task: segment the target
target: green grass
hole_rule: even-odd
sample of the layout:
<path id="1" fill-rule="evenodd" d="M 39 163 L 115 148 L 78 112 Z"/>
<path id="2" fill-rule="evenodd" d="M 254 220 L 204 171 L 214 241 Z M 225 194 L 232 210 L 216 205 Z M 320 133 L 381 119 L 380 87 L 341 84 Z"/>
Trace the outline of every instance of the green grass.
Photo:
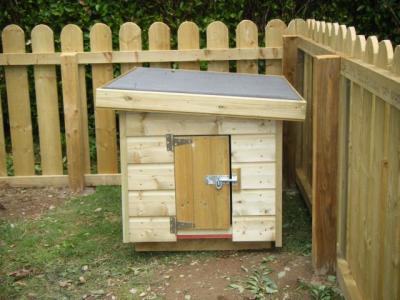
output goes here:
<path id="1" fill-rule="evenodd" d="M 104 292 L 111 293 L 121 299 L 131 298 L 130 289 L 134 288 L 138 290 L 137 295 L 152 284 L 156 284 L 153 272 L 161 265 L 167 265 L 173 262 L 194 258 L 198 259 L 215 256 L 215 252 L 167 253 L 135 253 L 132 244 L 122 244 L 122 228 L 120 216 L 120 187 L 98 187 L 95 194 L 70 199 L 63 205 L 45 214 L 37 220 L 24 220 L 11 223 L 7 221 L 0 221 L 0 299 L 29 299 L 29 292 L 41 299 L 76 299 L 89 294 Z M 311 242 L 310 217 L 307 209 L 297 193 L 287 193 L 283 203 L 284 251 L 305 254 L 309 254 Z M 10 273 L 23 270 L 29 270 L 30 275 L 17 281 Z M 86 282 L 82 285 L 78 279 L 82 275 Z M 82 270 L 82 266 L 89 266 L 87 271 Z"/>
<path id="2" fill-rule="evenodd" d="M 311 217 L 310 212 L 297 190 L 288 190 L 284 192 L 283 203 L 283 250 L 289 252 L 297 254 L 307 255 L 311 255 Z"/>
<path id="3" fill-rule="evenodd" d="M 120 216 L 120 195 L 119 188 L 109 187 L 99 187 L 95 194 L 70 200 L 64 205 L 44 215 L 38 220 L 20 221 L 13 224 L 0 220 L 0 299 L 27 299 L 28 293 L 34 293 L 42 299 L 74 299 L 101 289 L 111 292 L 120 299 L 131 297 L 129 290 L 135 288 L 140 292 L 148 287 L 154 267 L 160 264 L 167 264 L 173 260 L 185 259 L 190 254 L 184 253 L 179 255 L 170 253 L 157 254 L 147 253 L 141 254 L 134 251 L 132 245 L 122 243 L 122 230 Z M 18 281 L 8 274 L 23 269 L 31 270 L 31 275 Z M 80 285 L 79 276 L 85 277 L 86 283 Z M 82 266 L 88 266 L 88 271 L 82 271 Z M 66 283 L 70 287 L 59 287 Z"/>

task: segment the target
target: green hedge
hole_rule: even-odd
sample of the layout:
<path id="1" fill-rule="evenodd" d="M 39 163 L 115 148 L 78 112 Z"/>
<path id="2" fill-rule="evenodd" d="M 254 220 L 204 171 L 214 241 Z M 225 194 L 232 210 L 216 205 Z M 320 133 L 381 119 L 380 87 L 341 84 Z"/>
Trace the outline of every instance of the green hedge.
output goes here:
<path id="1" fill-rule="evenodd" d="M 140 0 L 134 1 L 124 0 L 77 0 L 73 1 L 59 0 L 2 0 L 0 6 L 0 28 L 14 22 L 28 32 L 36 25 L 42 23 L 47 24 L 54 30 L 57 38 L 63 26 L 69 23 L 78 24 L 87 35 L 89 27 L 96 22 L 102 22 L 108 24 L 117 33 L 122 22 L 131 21 L 136 22 L 145 33 L 152 22 L 157 21 L 163 21 L 171 27 L 172 33 L 175 33 L 180 23 L 186 20 L 191 20 L 198 24 L 202 31 L 211 21 L 220 20 L 227 24 L 231 32 L 242 19 L 251 19 L 262 29 L 268 20 L 275 18 L 279 18 L 287 22 L 294 18 L 314 18 L 320 20 L 333 21 L 356 27 L 357 32 L 368 35 L 375 34 L 381 39 L 390 39 L 395 43 L 400 43 L 400 1 L 396 0 L 371 1 L 347 0 L 317 1 L 308 0 L 304 1 L 286 0 L 233 0 L 229 1 L 211 0 L 176 1 L 170 0 Z M 173 34 L 173 47 L 175 44 L 175 34 Z"/>

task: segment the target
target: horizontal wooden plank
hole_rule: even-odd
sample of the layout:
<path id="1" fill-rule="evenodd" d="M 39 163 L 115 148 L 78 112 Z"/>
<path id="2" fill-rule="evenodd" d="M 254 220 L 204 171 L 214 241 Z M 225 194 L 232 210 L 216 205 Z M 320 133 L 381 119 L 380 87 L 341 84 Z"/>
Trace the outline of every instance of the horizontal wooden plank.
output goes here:
<path id="1" fill-rule="evenodd" d="M 305 113 L 306 103 L 303 99 L 299 100 L 268 99 L 262 98 L 236 97 L 216 95 L 152 92 L 98 88 L 96 91 L 96 108 L 111 108 L 117 110 L 152 112 L 182 113 L 191 114 L 208 114 L 222 116 L 233 116 L 243 118 L 251 118 L 285 120 L 305 120 Z"/>
<path id="2" fill-rule="evenodd" d="M 282 47 L 263 47 L 252 49 L 240 49 L 236 48 L 226 49 L 204 49 L 182 50 L 161 50 L 123 51 L 97 52 L 77 52 L 78 62 L 80 64 L 127 63 L 155 62 L 186 61 L 213 61 L 267 59 L 282 59 Z M 10 54 L 0 54 L 0 65 L 55 65 L 60 64 L 60 53 L 14 53 Z"/>
<path id="3" fill-rule="evenodd" d="M 170 217 L 131 217 L 129 220 L 129 236 L 130 242 L 159 242 L 176 241 L 176 235 L 170 233 Z"/>
<path id="4" fill-rule="evenodd" d="M 146 113 L 126 112 L 127 123 L 127 136 L 163 136 L 167 134 L 182 135 L 201 135 L 230 134 L 275 134 L 275 122 L 270 120 L 262 120 L 252 119 L 244 120 L 240 118 L 209 116 L 191 116 L 180 114 L 156 113 Z"/>
<path id="5" fill-rule="evenodd" d="M 232 216 L 232 228 L 233 236 L 232 240 L 237 242 L 250 241 L 275 241 L 275 216 Z"/>
<path id="6" fill-rule="evenodd" d="M 0 184 L 5 184 L 12 187 L 29 187 L 52 186 L 57 187 L 68 186 L 68 175 L 35 175 L 33 176 L 14 176 L 0 177 Z M 85 186 L 113 185 L 121 185 L 121 178 L 120 174 L 85 174 Z"/>
<path id="7" fill-rule="evenodd" d="M 398 109 L 400 109 L 400 77 L 390 72 L 390 71 L 378 68 L 374 65 L 365 63 L 358 59 L 342 58 L 341 67 L 341 74 L 348 79 L 356 83 L 362 87 Z"/>
<path id="8" fill-rule="evenodd" d="M 232 192 L 232 215 L 234 216 L 271 215 L 275 215 L 275 200 L 276 194 L 274 189 L 269 190 L 242 190 L 239 192 Z"/>
<path id="9" fill-rule="evenodd" d="M 128 190 L 142 191 L 143 190 L 172 190 L 175 188 L 174 179 L 174 168 L 173 164 L 142 164 L 136 165 L 131 163 L 128 167 Z"/>
<path id="10" fill-rule="evenodd" d="M 309 55 L 314 57 L 320 55 L 331 55 L 336 54 L 336 52 L 327 46 L 321 44 L 316 42 L 311 39 L 302 36 L 298 36 L 297 39 L 297 44 L 298 48 Z"/>
<path id="11" fill-rule="evenodd" d="M 270 162 L 275 161 L 275 155 L 276 151 L 275 146 L 275 135 L 233 135 L 231 138 L 231 158 L 232 162 Z"/>
<path id="12" fill-rule="evenodd" d="M 167 151 L 166 144 L 166 136 L 155 136 L 153 137 L 128 137 L 126 142 L 127 144 L 127 163 L 145 164 L 146 163 L 172 163 L 174 158 L 173 157 L 173 151 Z"/>
<path id="13" fill-rule="evenodd" d="M 145 191 L 141 192 L 131 191 L 128 192 L 128 202 L 129 216 L 133 217 L 140 216 L 176 216 L 175 205 L 175 191 L 171 190 L 172 191 Z"/>
<path id="14" fill-rule="evenodd" d="M 142 251 L 206 251 L 229 250 L 240 250 L 263 249 L 268 249 L 272 248 L 272 242 L 232 242 L 231 240 L 223 239 L 202 239 L 198 240 L 180 240 L 176 242 L 157 243 L 135 243 L 135 251 L 141 252 Z"/>
<path id="15" fill-rule="evenodd" d="M 275 188 L 275 163 L 233 163 L 232 168 L 241 168 L 241 189 L 268 189 Z"/>

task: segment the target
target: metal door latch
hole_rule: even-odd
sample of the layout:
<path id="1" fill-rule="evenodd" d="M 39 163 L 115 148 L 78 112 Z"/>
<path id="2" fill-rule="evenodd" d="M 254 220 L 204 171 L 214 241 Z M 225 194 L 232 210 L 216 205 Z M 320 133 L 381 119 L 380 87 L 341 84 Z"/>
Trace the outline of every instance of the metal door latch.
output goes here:
<path id="1" fill-rule="evenodd" d="M 207 175 L 205 178 L 205 183 L 209 185 L 215 185 L 216 189 L 219 190 L 223 187 L 224 184 L 230 184 L 228 183 L 236 184 L 237 182 L 237 176 L 235 175 L 233 175 L 230 179 L 229 175 Z"/>

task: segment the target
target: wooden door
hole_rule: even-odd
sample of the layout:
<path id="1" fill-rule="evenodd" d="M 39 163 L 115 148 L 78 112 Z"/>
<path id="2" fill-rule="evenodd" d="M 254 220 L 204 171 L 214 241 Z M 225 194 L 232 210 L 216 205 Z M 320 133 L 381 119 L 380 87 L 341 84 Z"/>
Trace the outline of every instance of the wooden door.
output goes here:
<path id="1" fill-rule="evenodd" d="M 205 180 L 206 175 L 230 175 L 230 159 L 229 136 L 191 136 L 181 138 L 190 139 L 191 143 L 179 145 L 174 147 L 175 175 L 176 201 L 176 214 L 178 230 L 201 230 L 226 229 L 230 228 L 230 200 L 231 190 L 229 184 L 224 184 L 222 188 L 218 190 L 214 185 L 208 185 Z"/>

